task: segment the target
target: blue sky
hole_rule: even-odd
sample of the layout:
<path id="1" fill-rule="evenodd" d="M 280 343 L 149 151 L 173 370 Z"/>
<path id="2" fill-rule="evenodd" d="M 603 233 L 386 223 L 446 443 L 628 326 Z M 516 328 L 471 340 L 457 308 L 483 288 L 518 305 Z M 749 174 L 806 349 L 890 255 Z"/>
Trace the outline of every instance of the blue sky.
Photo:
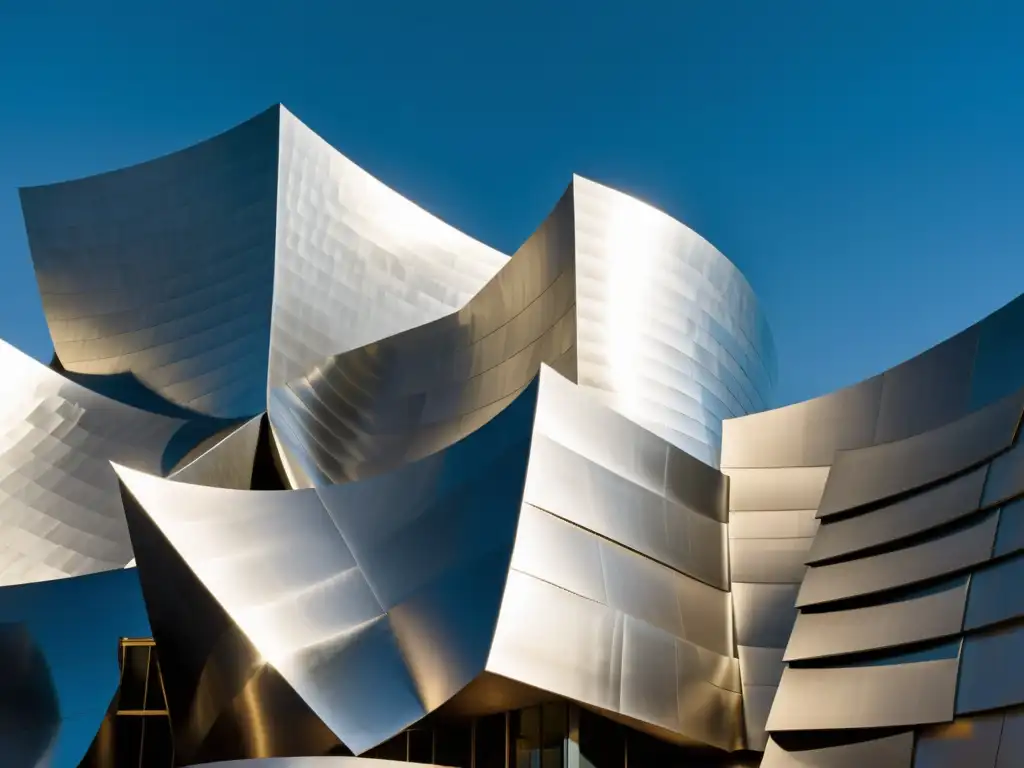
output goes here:
<path id="1" fill-rule="evenodd" d="M 763 301 L 779 346 L 778 404 L 813 396 L 880 371 L 972 323 L 1014 297 L 1024 286 L 1024 88 L 1024 58 L 1017 49 L 1024 5 L 907 0 L 647 1 L 578 0 L 305 2 L 65 2 L 0 0 L 0 336 L 43 359 L 51 353 L 23 234 L 16 188 L 115 168 L 176 149 L 225 129 L 278 101 L 373 174 L 460 228 L 503 250 L 512 251 L 542 219 L 576 171 L 654 202 L 703 234 L 740 266 Z"/>

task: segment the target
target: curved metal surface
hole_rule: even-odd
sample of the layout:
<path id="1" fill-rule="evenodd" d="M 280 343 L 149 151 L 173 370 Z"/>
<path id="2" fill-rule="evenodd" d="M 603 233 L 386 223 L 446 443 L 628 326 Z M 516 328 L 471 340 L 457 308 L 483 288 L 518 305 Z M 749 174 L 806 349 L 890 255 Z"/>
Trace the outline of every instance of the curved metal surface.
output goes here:
<path id="1" fill-rule="evenodd" d="M 775 349 L 769 325 L 747 281 L 731 262 L 697 233 L 652 206 L 579 176 L 573 176 L 578 327 L 578 378 L 580 386 L 597 391 L 603 402 L 706 463 L 717 466 L 720 453 L 722 420 L 766 409 L 776 377 Z"/>
<path id="2" fill-rule="evenodd" d="M 133 557 L 116 478 L 108 463 L 112 460 L 145 472 L 160 473 L 168 450 L 188 422 L 130 407 L 84 388 L 0 341 L 0 441 L 0 587 L 86 574 L 124 567 Z"/>
<path id="3" fill-rule="evenodd" d="M 273 388 L 300 377 L 327 358 L 429 322 L 462 308 L 508 262 L 508 257 L 454 229 L 384 185 L 342 155 L 281 106 L 277 202 L 276 251 L 268 387 Z"/>
<path id="4" fill-rule="evenodd" d="M 953 718 L 957 684 L 958 660 L 955 658 L 876 666 L 817 668 L 786 668 L 766 726 L 770 732 L 895 727 L 945 722 Z"/>
<path id="5" fill-rule="evenodd" d="M 121 170 L 70 182 L 21 190 L 22 207 L 45 315 L 59 360 L 68 371 L 91 374 L 134 373 L 147 387 L 169 400 L 202 413 L 225 417 L 251 416 L 264 410 L 274 264 L 279 118 L 276 106 L 216 137 L 164 157 Z"/>
<path id="6" fill-rule="evenodd" d="M 247 493 L 175 483 L 123 468 L 117 470 L 131 500 L 129 520 L 151 614 L 174 595 L 159 591 L 160 559 L 177 558 L 223 611 L 222 622 L 253 669 L 269 666 L 346 746 L 358 754 L 386 740 L 443 703 L 483 671 L 497 617 L 518 519 L 537 389 L 530 387 L 493 421 L 449 449 L 390 473 L 364 482 L 299 491 Z M 186 754 L 199 754 L 223 712 L 210 710 L 197 671 L 209 663 L 203 658 L 193 663 L 193 690 L 168 689 L 169 702 L 210 725 L 196 729 Z M 258 723 L 235 718 L 251 756 L 276 756 L 284 747 L 257 738 Z M 158 647 L 182 648 L 188 641 L 189 627 L 168 627 L 169 642 L 160 638 L 161 627 L 154 626 Z M 223 711 L 235 696 L 214 703 Z M 251 682 L 240 679 L 239 695 Z"/>
<path id="7" fill-rule="evenodd" d="M 826 517 L 907 492 L 943 479 L 984 462 L 1012 445 L 1021 420 L 1024 397 L 1024 390 L 1014 393 L 991 405 L 928 432 L 920 433 L 906 439 L 837 453 L 819 508 L 819 517 Z"/>
<path id="8" fill-rule="evenodd" d="M 873 768 L 910 768 L 915 747 L 914 732 L 909 731 L 890 736 L 859 738 L 832 745 L 785 749 L 772 739 L 768 743 L 760 768 L 862 768 L 867 765 Z"/>
<path id="9" fill-rule="evenodd" d="M 801 586 L 796 606 L 804 607 L 868 595 L 914 584 L 981 564 L 991 557 L 998 521 L 998 513 L 993 511 L 985 513 L 957 530 L 921 544 L 852 561 L 809 568 Z"/>
<path id="10" fill-rule="evenodd" d="M 149 627 L 135 569 L 111 571 L 73 578 L 0 588 L 0 622 L 23 625 L 45 660 L 56 696 L 61 722 L 50 752 L 52 768 L 75 768 L 83 758 L 106 713 L 118 685 L 117 646 L 120 637 L 138 637 L 149 635 Z M 2 687 L 4 663 L 10 659 L 5 655 L 0 661 L 0 683 Z"/>
<path id="11" fill-rule="evenodd" d="M 370 477 L 443 449 L 495 417 L 537 374 L 541 365 L 575 357 L 576 321 L 573 264 L 573 215 L 571 194 L 565 195 L 548 218 L 492 280 L 460 312 L 325 361 L 300 378 L 270 392 L 269 415 L 278 439 L 295 462 L 292 473 L 319 486 Z"/>
<path id="12" fill-rule="evenodd" d="M 258 439 L 264 415 L 260 415 L 239 426 L 180 468 L 170 474 L 169 478 L 179 482 L 230 489 L 248 490 L 252 487 L 254 465 Z"/>
<path id="13" fill-rule="evenodd" d="M 0 752 L 3 756 L 3 764 L 12 768 L 40 768 L 48 764 L 60 726 L 60 714 L 56 690 L 44 655 L 24 625 L 0 623 Z"/>
<path id="14" fill-rule="evenodd" d="M 807 564 L 818 564 L 828 560 L 847 557 L 875 547 L 894 543 L 956 520 L 978 510 L 982 501 L 982 494 L 989 473 L 987 465 L 937 487 L 890 505 L 849 518 L 833 521 L 826 519 L 817 533 L 807 559 Z"/>
<path id="15" fill-rule="evenodd" d="M 964 637 L 960 668 L 961 675 L 956 698 L 956 714 L 966 714 L 1024 704 L 1024 667 L 1019 663 L 1024 649 L 1024 626 L 1019 623 L 999 627 Z"/>
<path id="16" fill-rule="evenodd" d="M 771 709 L 766 728 L 785 736 L 786 748 L 771 742 L 765 765 L 830 765 L 828 757 L 806 744 L 809 733 L 820 732 L 837 744 L 860 729 L 910 727 L 952 719 L 954 694 L 956 711 L 1015 706 L 1023 685 L 1015 674 L 1018 643 L 1012 631 L 988 628 L 1023 616 L 1013 584 L 1019 570 L 1014 554 L 1024 547 L 1024 525 L 1014 497 L 1024 491 L 1017 439 L 1024 396 L 1024 369 L 1015 362 L 1024 336 L 1024 295 L 966 331 L 879 376 L 815 400 L 723 423 L 723 471 L 730 476 L 730 531 L 734 606 L 750 746 L 758 747 L 758 715 Z M 945 765 L 966 747 L 936 741 L 919 752 L 922 764 Z M 801 541 L 811 543 L 804 575 L 795 552 Z M 779 644 L 787 647 L 781 681 L 776 689 Z M 792 585 L 744 583 L 755 580 L 800 582 Z M 828 748 L 841 765 L 845 749 Z M 909 768 L 911 757 L 902 754 L 896 764 Z M 797 610 L 788 602 L 798 587 Z M 957 578 L 936 583 L 942 576 L 956 572 Z M 809 514 L 821 519 L 814 532 Z M 923 739 L 933 731 L 917 729 Z"/>
<path id="17" fill-rule="evenodd" d="M 881 650 L 956 635 L 962 630 L 968 587 L 968 578 L 960 577 L 952 583 L 921 596 L 859 608 L 817 613 L 799 613 L 785 652 L 785 661 L 806 660 L 868 651 Z"/>

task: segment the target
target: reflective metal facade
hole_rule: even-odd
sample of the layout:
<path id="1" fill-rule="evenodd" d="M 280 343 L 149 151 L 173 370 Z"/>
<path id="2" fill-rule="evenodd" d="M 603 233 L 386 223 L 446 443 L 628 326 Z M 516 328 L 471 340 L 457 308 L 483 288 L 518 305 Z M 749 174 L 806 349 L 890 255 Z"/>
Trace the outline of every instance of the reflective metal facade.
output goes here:
<path id="1" fill-rule="evenodd" d="M 1017 519 L 1024 506 L 1024 455 L 1019 440 L 1024 401 L 1024 373 L 1018 359 L 1024 346 L 1024 300 L 1023 296 L 971 328 L 900 366 L 842 391 L 793 406 L 725 422 L 722 469 L 730 478 L 730 527 L 734 608 L 749 744 L 766 744 L 763 767 L 869 765 L 922 768 L 969 766 L 1001 768 L 1024 761 L 1020 708 L 1024 705 L 1024 679 L 1018 674 L 1024 604 L 1017 598 L 1017 560 L 1024 542 Z"/>
<path id="2" fill-rule="evenodd" d="M 509 258 L 448 227 L 357 168 L 282 108 L 277 107 L 210 141 L 146 164 L 89 179 L 22 191 L 27 227 L 56 356 L 49 368 L 0 343 L 0 622 L 18 623 L 37 651 L 0 658 L 0 739 L 23 764 L 121 768 L 113 737 L 121 717 L 158 718 L 164 745 L 127 744 L 136 757 L 155 749 L 172 763 L 311 768 L 400 760 L 472 768 L 571 768 L 661 764 L 927 768 L 1024 765 L 1024 597 L 1024 449 L 1019 441 L 1024 400 L 1024 297 L 933 349 L 872 379 L 815 400 L 763 413 L 776 373 L 771 335 L 747 282 L 719 252 L 681 223 L 621 193 L 577 176 L 533 235 Z M 105 642 L 145 635 L 146 663 L 101 658 Z M 162 683 L 159 705 L 131 708 L 130 676 Z M 79 660 L 61 642 L 66 636 L 81 644 Z"/>
<path id="3" fill-rule="evenodd" d="M 451 701 L 463 712 L 474 707 L 472 689 L 500 689 L 502 679 L 562 696 L 672 740 L 734 750 L 743 744 L 738 662 L 734 656 L 727 569 L 725 477 L 603 405 L 549 368 L 493 419 L 443 450 L 364 480 L 291 491 L 258 493 L 184 484 L 118 467 L 157 648 L 191 648 L 201 655 L 163 657 L 172 721 L 178 722 L 177 753 L 196 762 L 226 758 L 238 746 L 224 743 L 222 733 L 238 734 L 249 758 L 295 755 L 294 732 L 321 723 L 355 754 L 366 752 Z M 289 686 L 302 702 L 285 712 L 271 678 Z M 249 710 L 274 711 L 273 729 Z"/>

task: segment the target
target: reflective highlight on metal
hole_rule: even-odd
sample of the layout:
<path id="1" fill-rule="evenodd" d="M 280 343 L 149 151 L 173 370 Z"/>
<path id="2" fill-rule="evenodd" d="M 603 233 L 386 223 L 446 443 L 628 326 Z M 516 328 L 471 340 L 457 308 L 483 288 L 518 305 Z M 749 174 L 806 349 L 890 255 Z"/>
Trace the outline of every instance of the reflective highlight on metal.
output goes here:
<path id="1" fill-rule="evenodd" d="M 292 458 L 291 473 L 317 485 L 367 477 L 441 449 L 480 426 L 511 401 L 545 362 L 600 397 L 606 404 L 708 464 L 718 466 L 721 419 L 764 408 L 775 378 L 774 350 L 769 329 L 749 286 L 732 264 L 695 233 L 650 206 L 577 176 L 545 222 L 461 311 L 323 361 L 270 392 L 269 413 L 277 435 Z"/>
<path id="2" fill-rule="evenodd" d="M 327 357 L 342 353 L 445 316 L 465 305 L 507 261 L 507 257 L 447 225 L 393 191 L 351 162 L 282 107 L 280 115 L 274 290 L 270 340 L 269 387 L 279 386 L 303 375 Z"/>
<path id="3" fill-rule="evenodd" d="M 133 557 L 116 478 L 108 462 L 117 461 L 141 471 L 161 474 L 164 458 L 175 437 L 186 424 L 184 420 L 137 409 L 101 395 L 75 383 L 0 341 L 0 452 L 0 586 L 55 579 L 123 567 Z"/>
<path id="4" fill-rule="evenodd" d="M 1015 660 L 1023 646 L 1024 604 L 1013 586 L 1024 541 L 1020 524 L 1024 486 L 1019 439 L 1024 400 L 1024 376 L 1018 365 L 996 365 L 997 358 L 1015 359 L 1024 345 L 1024 300 L 1023 296 L 966 331 L 880 376 L 816 400 L 724 422 L 723 471 L 729 475 L 733 594 L 749 744 L 765 739 L 764 767 L 878 764 L 917 768 L 962 765 L 1004 766 L 1024 738 L 1015 708 L 1024 705 L 1024 679 Z M 744 665 L 744 641 L 783 651 L 778 677 Z M 791 584 L 770 611 L 745 597 L 742 581 Z M 766 689 L 778 686 L 768 705 L 755 707 L 764 720 L 751 720 L 750 688 Z M 865 740 L 857 734 L 903 728 L 904 735 Z M 798 560 L 780 556 L 779 538 L 802 552 Z M 750 538 L 759 544 L 736 547 Z"/>
<path id="5" fill-rule="evenodd" d="M 616 714 L 635 727 L 670 734 L 675 740 L 734 750 L 742 746 L 739 664 L 734 656 L 726 568 L 725 481 L 719 473 L 603 405 L 554 371 L 546 368 L 510 405 L 472 434 L 425 458 L 358 482 L 279 493 L 255 493 L 186 485 L 118 467 L 157 647 L 210 647 L 208 660 L 193 662 L 197 669 L 215 667 L 223 629 L 160 619 L 180 591 L 160 587 L 170 569 L 188 568 L 195 580 L 193 601 L 213 600 L 254 665 L 273 669 L 348 749 L 363 753 L 450 701 L 486 672 Z M 202 715 L 207 723 L 230 716 L 253 757 L 281 755 L 287 747 L 257 735 L 260 726 L 237 713 L 215 710 Z M 198 673 L 176 675 L 197 680 L 187 691 L 168 687 L 169 705 L 191 723 L 211 701 Z M 210 729 L 188 726 L 191 736 L 179 737 L 182 755 L 213 760 L 219 754 Z M 580 488 L 580 476 L 557 470 L 578 461 L 599 483 Z M 591 501 L 591 516 L 580 517 L 570 491 Z M 216 705 L 230 710 L 234 695 Z M 666 679 L 664 664 L 678 672 Z"/>
<path id="6" fill-rule="evenodd" d="M 0 760 L 35 767 L 52 756 L 60 767 L 111 768 L 147 762 L 265 768 L 365 768 L 398 760 L 471 768 L 596 768 L 680 764 L 823 768 L 1007 768 L 1024 762 L 1024 495 L 1024 296 L 947 341 L 874 378 L 814 400 L 765 412 L 776 373 L 772 336 L 749 285 L 729 261 L 689 228 L 637 200 L 577 176 L 528 240 L 509 258 L 448 226 L 362 171 L 279 106 L 219 136 L 158 160 L 87 179 L 21 191 L 26 225 L 56 357 L 47 368 L 0 342 L 0 621 L 24 624 L 12 634 L 0 624 Z M 119 675 L 101 649 L 120 647 Z M 77 729 L 57 731 L 58 711 Z"/>
<path id="7" fill-rule="evenodd" d="M 578 332 L 578 379 L 580 386 L 596 390 L 605 403 L 706 463 L 717 466 L 721 444 L 721 420 L 766 409 L 776 376 L 775 350 L 771 332 L 749 284 L 733 264 L 698 234 L 652 207 L 619 192 L 577 176 L 573 180 L 575 228 Z"/>

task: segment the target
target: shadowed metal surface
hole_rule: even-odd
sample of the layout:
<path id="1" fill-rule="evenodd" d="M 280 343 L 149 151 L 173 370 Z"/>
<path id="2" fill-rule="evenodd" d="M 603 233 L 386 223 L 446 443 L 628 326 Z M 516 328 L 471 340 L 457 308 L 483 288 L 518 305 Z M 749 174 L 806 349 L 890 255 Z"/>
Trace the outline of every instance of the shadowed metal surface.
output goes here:
<path id="1" fill-rule="evenodd" d="M 42 768 L 48 764 L 61 721 L 57 695 L 46 659 L 24 625 L 0 623 L 0 752 L 4 766 L 12 768 Z"/>
<path id="2" fill-rule="evenodd" d="M 21 190 L 22 207 L 45 315 L 59 360 L 68 371 L 92 374 L 134 373 L 147 387 L 171 401 L 205 414 L 226 417 L 250 416 L 263 411 L 273 283 L 277 186 L 278 108 L 273 108 L 218 136 L 181 151 L 136 166 L 75 181 Z"/>
<path id="3" fill-rule="evenodd" d="M 0 364 L 5 374 L 0 380 L 0 586 L 74 576 L 123 567 L 133 557 L 116 478 L 108 462 L 113 460 L 142 471 L 160 474 L 165 452 L 187 422 L 126 406 L 70 381 L 1 341 Z"/>
<path id="4" fill-rule="evenodd" d="M 261 423 L 265 417 L 261 414 L 240 426 L 179 469 L 169 475 L 170 479 L 191 484 L 217 487 L 226 489 L 249 490 L 252 484 L 253 467 Z"/>
<path id="5" fill-rule="evenodd" d="M 896 735 L 874 738 L 862 738 L 838 744 L 800 749 L 786 750 L 773 740 L 769 740 L 760 768 L 866 768 L 909 768 L 914 749 L 914 734 L 910 731 Z"/>

